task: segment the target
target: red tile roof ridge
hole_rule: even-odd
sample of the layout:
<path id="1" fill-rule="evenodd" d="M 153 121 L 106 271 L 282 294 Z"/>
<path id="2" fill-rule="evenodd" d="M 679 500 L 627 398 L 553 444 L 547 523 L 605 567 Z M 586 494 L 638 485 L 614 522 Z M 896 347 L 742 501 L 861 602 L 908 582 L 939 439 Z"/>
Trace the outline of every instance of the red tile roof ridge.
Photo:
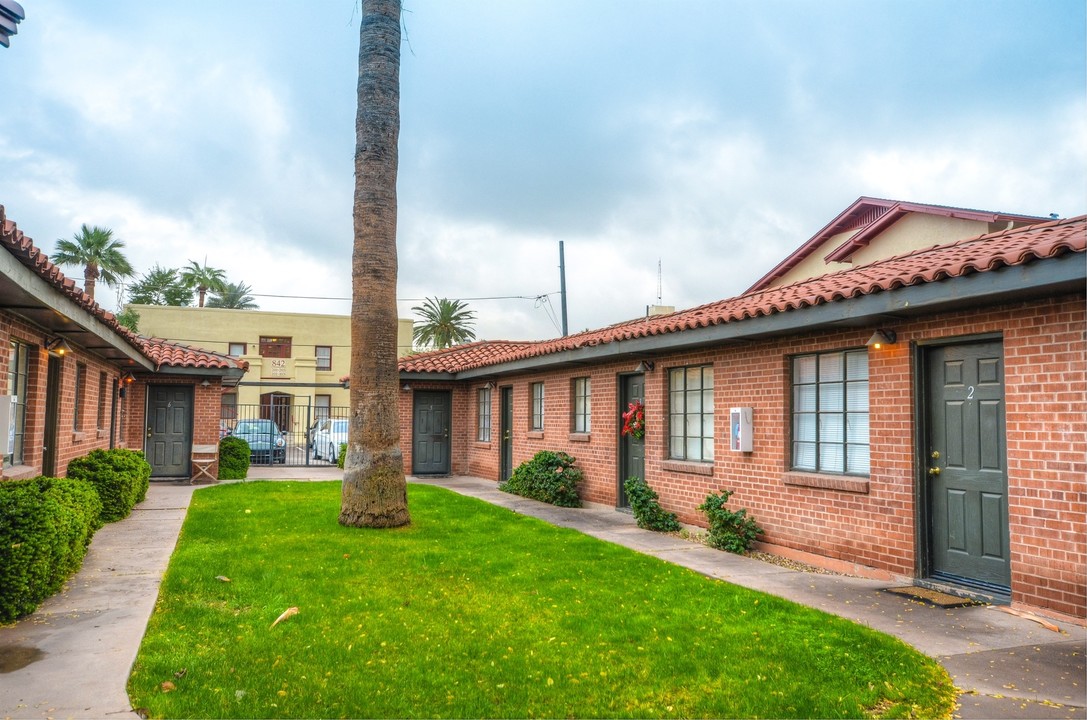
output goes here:
<path id="1" fill-rule="evenodd" d="M 80 306 L 151 361 L 159 364 L 159 360 L 148 348 L 148 340 L 118 322 L 114 313 L 103 308 L 70 278 L 66 277 L 57 265 L 51 262 L 47 256 L 18 228 L 16 223 L 7 218 L 5 207 L 0 204 L 0 244 L 29 270 L 39 276 L 61 294 Z M 231 359 L 231 363 L 220 365 L 190 365 L 194 367 L 248 368 L 248 362 Z M 194 354 L 190 356 L 194 362 L 210 362 L 199 357 L 196 350 L 185 348 Z M 209 351 L 199 350 L 203 354 L 214 357 L 218 354 Z M 168 341 L 160 340 L 158 346 L 165 346 Z"/>
<path id="2" fill-rule="evenodd" d="M 635 338 L 677 332 L 770 315 L 968 274 L 988 271 L 1074 252 L 1084 252 L 1087 244 L 1087 214 L 1072 218 L 1053 220 L 976 236 L 945 245 L 936 245 L 784 286 L 773 287 L 667 314 L 633 319 L 605 327 L 551 340 L 505 344 L 510 351 L 482 357 L 478 352 L 469 358 L 446 351 L 433 351 L 426 356 L 427 363 L 414 364 L 409 357 L 401 361 L 401 370 L 455 372 Z"/>

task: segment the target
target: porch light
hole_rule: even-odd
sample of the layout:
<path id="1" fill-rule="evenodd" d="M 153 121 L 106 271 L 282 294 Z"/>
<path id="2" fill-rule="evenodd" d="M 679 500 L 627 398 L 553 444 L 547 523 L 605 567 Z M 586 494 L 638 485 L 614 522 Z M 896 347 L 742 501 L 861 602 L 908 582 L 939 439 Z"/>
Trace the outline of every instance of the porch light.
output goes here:
<path id="1" fill-rule="evenodd" d="M 401 390 L 405 392 L 411 391 L 411 387 L 409 383 L 405 382 L 402 386 Z"/>
<path id="2" fill-rule="evenodd" d="M 72 351 L 72 347 L 61 337 L 57 337 L 50 341 L 45 346 L 48 352 L 52 353 L 59 356 L 63 356 Z"/>
<path id="3" fill-rule="evenodd" d="M 134 375 L 130 372 L 126 372 L 121 376 L 121 380 L 125 385 L 133 383 L 135 379 Z"/>
<path id="4" fill-rule="evenodd" d="M 641 360 L 635 369 L 635 372 L 643 373 L 648 372 L 653 370 L 655 366 L 653 361 L 647 360 Z"/>
<path id="5" fill-rule="evenodd" d="M 885 345 L 895 344 L 897 339 L 896 331 L 887 329 L 877 329 L 866 343 L 868 347 L 879 350 Z"/>

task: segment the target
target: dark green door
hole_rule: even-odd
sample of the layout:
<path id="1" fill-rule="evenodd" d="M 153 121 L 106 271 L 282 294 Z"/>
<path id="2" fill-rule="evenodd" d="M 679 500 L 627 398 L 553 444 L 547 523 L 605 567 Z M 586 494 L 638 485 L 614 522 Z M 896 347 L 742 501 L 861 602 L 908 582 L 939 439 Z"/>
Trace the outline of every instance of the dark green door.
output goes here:
<path id="1" fill-rule="evenodd" d="M 512 475 L 513 467 L 512 459 L 513 455 L 512 429 L 513 421 L 513 387 L 503 387 L 500 391 L 500 474 L 499 481 L 504 482 Z"/>
<path id="2" fill-rule="evenodd" d="M 413 434 L 412 455 L 413 475 L 446 475 L 450 473 L 450 396 L 448 392 L 434 391 L 416 391 L 413 397 Z"/>
<path id="3" fill-rule="evenodd" d="M 627 411 L 629 403 L 636 401 L 644 402 L 644 374 L 622 376 L 620 380 L 621 388 L 618 426 L 620 431 L 619 442 L 620 458 L 616 508 L 629 508 L 629 503 L 624 486 L 625 480 L 630 477 L 644 478 L 644 459 L 645 455 L 644 440 L 621 434 L 622 423 L 621 414 Z"/>
<path id="4" fill-rule="evenodd" d="M 145 456 L 152 467 L 152 477 L 189 477 L 190 473 L 193 393 L 193 386 L 171 385 L 150 385 L 148 389 L 147 412 L 147 432 L 145 442 Z"/>
<path id="5" fill-rule="evenodd" d="M 998 341 L 933 348 L 926 352 L 927 440 L 925 449 L 931 574 L 936 578 L 996 589 L 1010 588 L 1010 565 L 1002 343 Z"/>
<path id="6" fill-rule="evenodd" d="M 56 476 L 56 446 L 58 435 L 59 404 L 61 388 L 61 372 L 63 363 L 61 359 L 51 355 L 48 357 L 47 374 L 45 420 L 45 430 L 43 440 L 43 446 L 42 473 L 47 476 Z"/>

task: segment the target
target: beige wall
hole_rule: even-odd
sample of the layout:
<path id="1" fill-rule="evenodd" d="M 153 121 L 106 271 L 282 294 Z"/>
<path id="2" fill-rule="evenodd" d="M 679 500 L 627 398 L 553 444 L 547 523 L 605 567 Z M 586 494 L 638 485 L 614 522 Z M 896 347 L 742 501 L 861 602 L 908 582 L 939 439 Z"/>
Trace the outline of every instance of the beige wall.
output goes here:
<path id="1" fill-rule="evenodd" d="M 350 372 L 350 317 L 342 315 L 312 314 L 207 308 L 154 306 L 131 304 L 130 308 L 139 314 L 140 335 L 164 338 L 175 342 L 226 354 L 231 343 L 244 343 L 246 351 L 242 358 L 250 363 L 249 370 L 237 390 L 237 404 L 257 404 L 264 393 L 279 392 L 294 396 L 294 404 L 312 403 L 314 395 L 329 395 L 331 406 L 347 406 L 350 394 L 339 381 Z M 291 357 L 282 359 L 264 358 L 259 353 L 260 337 L 291 338 Z M 401 318 L 398 323 L 398 355 L 403 356 L 411 352 L 413 320 Z M 331 371 L 317 371 L 315 349 L 318 345 L 331 347 Z"/>
<path id="2" fill-rule="evenodd" d="M 853 267 L 858 267 L 872 262 L 936 245 L 948 244 L 992 231 L 988 223 L 912 212 L 896 222 L 862 248 L 854 253 L 850 262 L 826 262 L 824 258 L 848 240 L 857 230 L 840 233 L 830 238 L 794 268 L 773 283 L 774 286 L 783 286 Z"/>

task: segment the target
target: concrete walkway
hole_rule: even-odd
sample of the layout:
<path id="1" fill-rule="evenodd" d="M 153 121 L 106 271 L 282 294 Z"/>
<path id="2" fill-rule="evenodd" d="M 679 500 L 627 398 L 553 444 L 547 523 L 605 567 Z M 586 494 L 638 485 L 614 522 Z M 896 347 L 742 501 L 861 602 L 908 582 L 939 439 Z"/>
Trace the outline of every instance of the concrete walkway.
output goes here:
<path id="1" fill-rule="evenodd" d="M 1087 718 L 1085 691 L 1087 672 L 1084 662 L 1085 630 L 1081 626 L 1060 624 L 1056 632 L 1036 622 L 984 606 L 944 609 L 886 593 L 889 583 L 849 577 L 805 573 L 707 548 L 678 538 L 637 529 L 631 516 L 601 507 L 561 509 L 499 492 L 494 482 L 468 477 L 410 480 L 434 484 L 690 568 L 705 575 L 766 592 L 848 618 L 902 639 L 943 663 L 963 692 L 958 718 Z M 153 483 L 147 499 L 126 520 L 104 527 L 94 538 L 83 567 L 63 591 L 26 619 L 0 630 L 0 718 L 85 718 L 134 717 L 124 688 L 192 494 L 192 486 Z M 300 474 L 299 468 L 254 468 L 249 479 L 287 479 Z M 304 469 L 308 480 L 338 479 L 342 474 L 335 467 Z"/>

